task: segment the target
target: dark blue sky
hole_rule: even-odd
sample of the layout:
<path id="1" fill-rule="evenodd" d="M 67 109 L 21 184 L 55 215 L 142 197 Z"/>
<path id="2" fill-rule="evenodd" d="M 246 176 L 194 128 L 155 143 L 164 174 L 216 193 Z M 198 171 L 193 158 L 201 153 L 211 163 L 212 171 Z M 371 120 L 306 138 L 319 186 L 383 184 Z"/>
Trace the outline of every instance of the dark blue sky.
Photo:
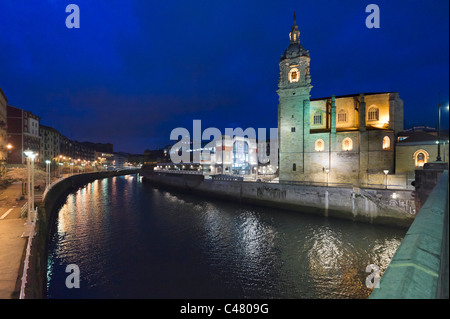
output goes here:
<path id="1" fill-rule="evenodd" d="M 176 127 L 185 127 L 192 131 L 192 119 L 201 119 L 203 129 L 213 125 L 223 132 L 226 127 L 276 127 L 278 98 L 276 92 L 279 73 L 278 65 L 280 57 L 288 45 L 293 12 L 297 12 L 301 43 L 311 53 L 312 98 L 364 92 L 396 91 L 404 101 L 405 126 L 425 124 L 436 126 L 438 97 L 447 102 L 449 98 L 449 0 L 417 1 L 396 0 L 290 1 L 233 1 L 192 0 L 188 1 L 48 0 L 0 0 L 0 85 L 12 105 L 31 111 L 40 116 L 42 124 L 51 126 L 72 139 L 114 143 L 114 150 L 139 153 L 148 148 L 156 148 L 167 144 L 171 130 Z M 381 29 L 367 29 L 365 6 L 370 3 L 378 4 L 381 15 Z M 67 29 L 65 7 L 71 3 L 78 4 L 81 14 L 81 29 Z M 443 121 L 448 128 L 448 111 L 443 112 Z"/>

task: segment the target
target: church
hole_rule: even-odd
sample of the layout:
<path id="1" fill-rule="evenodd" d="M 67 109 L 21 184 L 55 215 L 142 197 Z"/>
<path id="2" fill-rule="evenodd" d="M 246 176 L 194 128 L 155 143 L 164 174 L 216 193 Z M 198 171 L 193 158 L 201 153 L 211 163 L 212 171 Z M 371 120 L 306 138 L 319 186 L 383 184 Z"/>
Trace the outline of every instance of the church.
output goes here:
<path id="1" fill-rule="evenodd" d="M 341 96 L 332 96 L 311 99 L 310 53 L 300 44 L 300 35 L 294 12 L 294 23 L 289 35 L 290 42 L 279 62 L 280 73 L 277 92 L 279 97 L 278 114 L 279 181 L 295 181 L 309 183 L 326 183 L 330 185 L 349 184 L 356 186 L 382 185 L 389 175 L 395 174 L 395 143 L 397 134 L 403 130 L 403 102 L 397 92 L 363 93 Z"/>

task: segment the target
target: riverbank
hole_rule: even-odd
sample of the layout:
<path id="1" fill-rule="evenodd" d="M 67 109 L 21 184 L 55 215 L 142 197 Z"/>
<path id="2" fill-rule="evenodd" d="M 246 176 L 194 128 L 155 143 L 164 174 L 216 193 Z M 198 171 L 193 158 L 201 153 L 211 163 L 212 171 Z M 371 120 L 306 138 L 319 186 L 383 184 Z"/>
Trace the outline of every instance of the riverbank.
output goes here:
<path id="1" fill-rule="evenodd" d="M 24 291 L 26 299 L 42 299 L 46 297 L 47 258 L 47 250 L 48 244 L 57 215 L 58 208 L 63 203 L 68 194 L 85 185 L 96 180 L 116 176 L 127 175 L 139 173 L 138 169 L 134 170 L 108 171 L 73 175 L 52 184 L 52 187 L 48 190 L 44 199 L 38 206 L 38 219 L 36 223 L 36 233 L 33 239 L 27 275 L 27 284 Z"/>
<path id="2" fill-rule="evenodd" d="M 227 180 L 217 180 L 205 179 L 203 175 L 154 173 L 149 170 L 141 170 L 144 180 L 157 187 L 165 187 L 198 195 L 236 201 L 282 209 L 346 219 L 357 221 L 407 228 L 412 224 L 415 216 L 414 199 L 410 190 L 375 189 L 343 187 L 331 187 L 293 184 L 285 183 L 273 183 Z"/>

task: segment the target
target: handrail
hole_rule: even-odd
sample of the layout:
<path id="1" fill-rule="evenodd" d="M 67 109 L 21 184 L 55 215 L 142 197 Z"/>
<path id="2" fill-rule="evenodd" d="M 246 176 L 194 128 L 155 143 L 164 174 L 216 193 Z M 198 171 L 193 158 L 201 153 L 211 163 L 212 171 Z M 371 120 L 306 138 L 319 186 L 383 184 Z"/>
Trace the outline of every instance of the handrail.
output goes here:
<path id="1" fill-rule="evenodd" d="M 29 267 L 29 262 L 31 254 L 31 249 L 32 243 L 35 233 L 35 227 L 38 214 L 38 209 L 36 206 L 34 213 L 34 217 L 32 223 L 31 223 L 29 232 L 25 258 L 24 261 L 24 266 L 21 281 L 21 287 L 20 292 L 19 299 L 25 299 L 25 291 L 27 280 L 27 275 Z"/>

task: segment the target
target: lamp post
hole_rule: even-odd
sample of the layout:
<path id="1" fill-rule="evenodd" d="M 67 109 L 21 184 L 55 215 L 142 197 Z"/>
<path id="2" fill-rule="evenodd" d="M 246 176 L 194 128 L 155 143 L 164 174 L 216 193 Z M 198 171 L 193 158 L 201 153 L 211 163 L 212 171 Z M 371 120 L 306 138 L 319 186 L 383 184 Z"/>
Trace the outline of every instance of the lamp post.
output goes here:
<path id="1" fill-rule="evenodd" d="M 325 171 L 327 175 L 327 188 L 329 185 L 329 175 L 330 169 L 328 168 L 326 168 Z"/>
<path id="2" fill-rule="evenodd" d="M 49 160 L 47 160 L 45 161 L 46 165 L 46 189 L 50 186 L 51 182 L 50 173 L 50 167 L 51 161 Z"/>
<path id="3" fill-rule="evenodd" d="M 441 108 L 444 104 L 443 103 L 439 103 L 438 106 L 438 139 L 437 143 L 438 145 L 438 149 L 436 161 L 441 161 L 440 150 L 440 124 L 441 112 Z M 449 107 L 447 104 L 446 108 L 448 109 Z"/>
<path id="4" fill-rule="evenodd" d="M 32 223 L 31 216 L 33 210 L 34 212 L 34 159 L 36 155 L 33 151 L 32 151 L 28 149 L 23 153 L 26 155 L 27 159 L 27 170 L 28 174 L 27 193 L 27 203 L 28 207 L 27 218 L 27 223 L 30 224 Z"/>
<path id="5" fill-rule="evenodd" d="M 388 176 L 389 170 L 385 170 L 383 171 L 385 175 L 385 187 L 387 190 L 388 185 L 387 174 Z"/>

